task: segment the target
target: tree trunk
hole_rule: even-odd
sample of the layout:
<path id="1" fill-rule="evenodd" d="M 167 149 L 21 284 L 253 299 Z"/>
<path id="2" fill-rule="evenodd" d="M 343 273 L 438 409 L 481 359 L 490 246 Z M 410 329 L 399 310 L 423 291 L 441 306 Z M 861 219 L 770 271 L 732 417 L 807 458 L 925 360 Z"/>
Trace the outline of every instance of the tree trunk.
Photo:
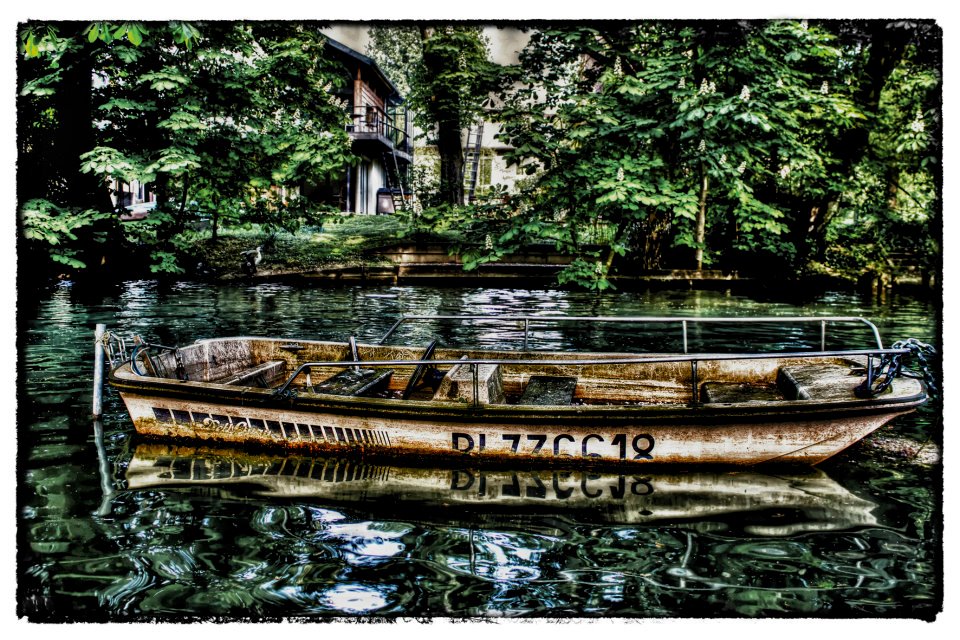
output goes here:
<path id="1" fill-rule="evenodd" d="M 464 157 L 461 134 L 463 128 L 458 107 L 461 97 L 456 95 L 454 87 L 447 87 L 442 83 L 431 82 L 435 87 L 435 93 L 427 105 L 431 118 L 437 124 L 437 148 L 440 161 L 440 173 L 439 196 L 442 202 L 454 205 L 463 205 L 463 173 Z M 423 64 L 428 78 L 436 78 L 448 71 L 448 62 L 442 53 L 434 50 L 429 43 L 435 34 L 435 28 L 423 26 L 420 29 L 423 53 Z"/>
<path id="2" fill-rule="evenodd" d="M 699 198 L 698 214 L 696 222 L 695 241 L 697 246 L 695 256 L 697 272 L 702 270 L 705 239 L 705 228 L 707 201 L 709 186 L 709 176 L 702 162 L 700 168 L 702 176 L 701 188 Z"/>
<path id="3" fill-rule="evenodd" d="M 211 214 L 211 241 L 215 244 L 218 240 L 218 232 L 220 213 L 220 199 L 216 197 L 213 201 L 213 210 Z"/>
<path id="4" fill-rule="evenodd" d="M 438 123 L 438 152 L 440 159 L 440 193 L 443 202 L 455 205 L 462 205 L 464 197 L 463 180 L 464 157 L 461 141 L 461 128 L 459 123 L 447 121 Z"/>
<path id="5" fill-rule="evenodd" d="M 58 126 L 55 140 L 54 161 L 59 164 L 58 173 L 66 187 L 65 205 L 109 211 L 113 208 L 109 190 L 98 176 L 92 173 L 86 174 L 80 171 L 81 162 L 80 155 L 90 151 L 96 146 L 96 131 L 93 124 L 95 119 L 93 101 L 93 48 L 84 46 L 65 54 L 62 64 L 62 83 L 56 88 L 55 105 Z"/>

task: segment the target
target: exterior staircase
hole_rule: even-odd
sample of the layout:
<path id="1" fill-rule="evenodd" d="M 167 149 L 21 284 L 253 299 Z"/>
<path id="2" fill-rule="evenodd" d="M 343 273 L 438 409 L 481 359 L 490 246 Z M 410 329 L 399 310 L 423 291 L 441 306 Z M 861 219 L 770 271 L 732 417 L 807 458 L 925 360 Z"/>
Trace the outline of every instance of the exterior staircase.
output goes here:
<path id="1" fill-rule="evenodd" d="M 465 204 L 469 204 L 473 203 L 477 185 L 478 179 L 481 156 L 484 122 L 481 120 L 476 123 L 468 130 L 465 148 L 464 163 L 464 200 Z"/>

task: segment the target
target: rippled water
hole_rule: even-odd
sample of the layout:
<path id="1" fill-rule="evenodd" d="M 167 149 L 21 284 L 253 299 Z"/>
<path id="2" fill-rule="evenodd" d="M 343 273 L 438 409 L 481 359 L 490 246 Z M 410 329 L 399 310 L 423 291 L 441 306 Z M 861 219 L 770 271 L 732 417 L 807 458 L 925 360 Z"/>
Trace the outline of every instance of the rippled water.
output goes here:
<path id="1" fill-rule="evenodd" d="M 89 420 L 93 327 L 97 322 L 165 344 L 188 343 L 199 337 L 242 334 L 331 339 L 377 340 L 400 313 L 519 313 L 601 315 L 863 315 L 876 321 L 887 343 L 907 336 L 938 344 L 936 303 L 900 295 L 883 302 L 838 291 L 787 303 L 775 294 L 749 297 L 721 291 L 638 291 L 597 296 L 563 291 L 390 287 L 326 289 L 269 284 L 229 287 L 137 281 L 97 288 L 62 285 L 41 292 L 20 292 L 20 378 L 18 392 L 18 609 L 32 620 L 110 620 L 361 616 L 876 617 L 933 618 L 942 604 L 940 467 L 916 464 L 939 442 L 942 429 L 939 402 L 899 420 L 820 468 L 755 472 L 688 469 L 624 475 L 565 469 L 544 471 L 467 468 L 417 468 L 333 458 L 284 457 L 146 443 L 136 437 L 118 396 L 108 391 L 102 425 Z M 677 331 L 578 326 L 539 328 L 532 345 L 539 348 L 679 348 Z M 791 348 L 819 342 L 819 330 L 782 332 L 758 325 L 743 339 L 724 327 L 691 331 L 691 346 L 733 351 L 752 343 Z M 397 336 L 398 341 L 518 346 L 522 331 L 481 322 L 467 327 L 410 327 Z M 862 334 L 832 332 L 828 348 L 870 339 Z"/>

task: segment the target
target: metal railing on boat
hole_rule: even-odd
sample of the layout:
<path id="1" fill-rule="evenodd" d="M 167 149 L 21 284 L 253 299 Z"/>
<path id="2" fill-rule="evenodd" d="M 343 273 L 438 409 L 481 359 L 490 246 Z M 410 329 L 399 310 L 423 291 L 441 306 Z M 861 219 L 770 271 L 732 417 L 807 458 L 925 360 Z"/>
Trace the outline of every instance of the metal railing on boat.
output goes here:
<path id="1" fill-rule="evenodd" d="M 523 331 L 523 349 L 528 350 L 530 331 L 532 324 L 553 323 L 611 323 L 634 324 L 677 324 L 681 327 L 684 354 L 689 353 L 689 326 L 695 324 L 820 324 L 820 350 L 826 352 L 827 325 L 843 323 L 864 325 L 870 330 L 876 342 L 877 349 L 884 349 L 878 328 L 870 321 L 864 318 L 855 316 L 793 316 L 779 317 L 775 316 L 759 317 L 668 317 L 646 316 L 557 316 L 533 315 L 402 315 L 379 340 L 378 344 L 383 344 L 403 324 L 414 321 L 432 321 L 483 322 L 496 321 L 521 323 Z"/>
<path id="2" fill-rule="evenodd" d="M 871 367 L 870 360 L 875 357 L 886 355 L 904 355 L 910 353 L 910 349 L 885 349 L 881 347 L 876 349 L 779 353 L 689 354 L 587 358 L 553 359 L 548 360 L 525 358 L 483 358 L 396 360 L 365 360 L 359 363 L 365 367 L 406 367 L 470 365 L 473 373 L 473 398 L 475 407 L 478 401 L 478 367 L 482 365 L 539 366 L 545 365 L 560 366 L 619 365 L 689 362 L 691 367 L 692 402 L 698 404 L 698 367 L 700 362 L 773 359 L 796 359 L 863 356 L 868 359 L 867 368 Z M 314 368 L 328 367 L 337 368 L 353 368 L 359 364 L 356 360 L 342 361 L 322 361 L 301 363 L 284 384 L 277 388 L 274 393 L 278 395 L 284 395 L 297 377 Z"/>

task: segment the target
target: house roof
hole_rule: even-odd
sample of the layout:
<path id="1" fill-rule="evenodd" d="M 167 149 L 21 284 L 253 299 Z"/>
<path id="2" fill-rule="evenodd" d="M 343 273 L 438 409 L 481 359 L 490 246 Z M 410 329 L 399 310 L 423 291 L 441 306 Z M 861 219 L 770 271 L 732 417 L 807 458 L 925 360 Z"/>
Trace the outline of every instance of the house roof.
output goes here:
<path id="1" fill-rule="evenodd" d="M 327 46 L 334 50 L 334 52 L 354 61 L 373 72 L 378 79 L 392 92 L 387 97 L 387 102 L 394 104 L 400 104 L 405 100 L 397 88 L 378 66 L 374 60 L 331 38 L 327 37 Z"/>

